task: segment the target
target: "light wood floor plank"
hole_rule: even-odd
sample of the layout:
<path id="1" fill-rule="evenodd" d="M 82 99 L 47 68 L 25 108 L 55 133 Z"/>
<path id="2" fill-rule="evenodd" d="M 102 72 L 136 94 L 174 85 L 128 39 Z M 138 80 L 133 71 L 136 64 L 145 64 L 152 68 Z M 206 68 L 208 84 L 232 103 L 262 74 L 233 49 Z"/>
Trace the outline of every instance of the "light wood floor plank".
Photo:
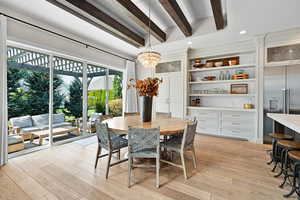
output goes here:
<path id="1" fill-rule="evenodd" d="M 0 200 L 92 200 L 97 199 L 110 200 L 114 199 L 131 200 L 146 200 L 150 199 L 179 200 L 259 200 L 279 200 L 283 199 L 282 195 L 290 190 L 289 185 L 284 189 L 279 189 L 278 186 L 282 179 L 273 177 L 274 173 L 270 172 L 271 166 L 265 165 L 268 159 L 265 150 L 270 149 L 270 145 L 259 145 L 248 142 L 214 137 L 197 135 L 195 141 L 198 169 L 193 169 L 191 157 L 187 153 L 187 164 L 189 179 L 184 180 L 182 169 L 171 166 L 163 166 L 160 173 L 161 189 L 155 189 L 155 171 L 151 169 L 134 169 L 134 179 L 135 183 L 131 188 L 127 188 L 127 162 L 111 168 L 108 181 L 105 177 L 105 169 L 107 158 L 100 159 L 97 169 L 94 169 L 94 165 L 97 143 L 86 146 L 75 143 L 71 143 L 11 159 L 8 164 L 0 169 Z M 294 195 L 291 200 L 297 199 Z M 123 156 L 127 151 L 122 151 Z"/>

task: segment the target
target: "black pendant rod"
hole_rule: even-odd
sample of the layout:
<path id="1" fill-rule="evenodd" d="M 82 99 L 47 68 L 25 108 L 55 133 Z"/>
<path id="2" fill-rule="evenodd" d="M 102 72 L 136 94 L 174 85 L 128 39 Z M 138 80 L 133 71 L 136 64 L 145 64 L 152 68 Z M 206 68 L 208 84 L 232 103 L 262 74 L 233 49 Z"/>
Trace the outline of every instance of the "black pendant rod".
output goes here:
<path id="1" fill-rule="evenodd" d="M 108 54 L 115 56 L 122 59 L 135 62 L 136 61 L 119 55 L 102 49 L 97 47 L 83 42 L 75 39 L 53 31 L 42 27 L 25 21 L 21 19 L 14 17 L 11 16 L 4 13 L 0 12 L 0 15 L 2 15 L 9 18 L 22 23 L 33 27 L 50 33 L 61 37 L 72 41 L 80 44 L 86 46 L 86 48 L 90 47 L 97 50 L 105 53 Z"/>

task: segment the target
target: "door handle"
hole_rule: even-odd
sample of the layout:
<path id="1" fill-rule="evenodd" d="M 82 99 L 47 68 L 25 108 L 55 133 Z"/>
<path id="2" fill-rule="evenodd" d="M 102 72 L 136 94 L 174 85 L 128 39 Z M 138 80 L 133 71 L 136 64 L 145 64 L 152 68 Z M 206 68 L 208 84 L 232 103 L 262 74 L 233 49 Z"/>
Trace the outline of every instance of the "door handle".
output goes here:
<path id="1" fill-rule="evenodd" d="M 287 89 L 287 93 L 286 91 L 287 95 L 286 101 L 288 102 L 286 102 L 287 110 L 287 114 L 290 114 L 290 89 Z"/>
<path id="2" fill-rule="evenodd" d="M 286 93 L 287 89 L 282 89 L 282 90 L 283 104 L 282 102 L 283 113 L 286 114 L 287 112 L 287 107 L 286 104 L 287 106 L 286 97 L 287 97 Z"/>

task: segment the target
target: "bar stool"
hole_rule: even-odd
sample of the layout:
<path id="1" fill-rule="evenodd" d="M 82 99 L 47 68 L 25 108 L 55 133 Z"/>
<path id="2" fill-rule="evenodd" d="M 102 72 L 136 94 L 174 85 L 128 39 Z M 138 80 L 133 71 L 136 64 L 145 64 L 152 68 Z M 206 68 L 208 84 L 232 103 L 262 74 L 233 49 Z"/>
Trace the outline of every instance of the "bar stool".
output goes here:
<path id="1" fill-rule="evenodd" d="M 293 137 L 289 135 L 287 135 L 280 133 L 270 133 L 269 136 L 272 137 L 272 149 L 270 153 L 271 161 L 267 163 L 269 165 L 275 162 L 275 164 L 272 170 L 272 172 L 274 172 L 276 168 L 278 163 L 279 163 L 281 158 L 280 157 L 280 152 L 277 151 L 277 141 L 280 140 L 293 140 Z"/>
<path id="2" fill-rule="evenodd" d="M 292 162 L 290 164 L 290 168 L 288 168 L 292 170 L 292 175 L 287 175 L 293 177 L 292 186 L 292 187 L 291 191 L 287 194 L 283 195 L 283 197 L 287 198 L 294 194 L 296 192 L 299 200 L 300 198 L 300 190 L 299 186 L 300 182 L 299 178 L 300 162 L 300 151 L 289 151 L 288 154 L 288 162 Z M 293 167 L 291 167 L 292 165 L 293 163 Z M 298 184 L 297 182 L 298 180 Z"/>
<path id="3" fill-rule="evenodd" d="M 274 177 L 278 177 L 283 174 L 284 174 L 284 179 L 282 183 L 279 187 L 283 188 L 289 176 L 288 174 L 289 166 L 288 157 L 288 153 L 291 151 L 300 150 L 300 142 L 287 140 L 278 140 L 277 143 L 277 152 L 279 149 L 280 153 L 281 171 Z"/>

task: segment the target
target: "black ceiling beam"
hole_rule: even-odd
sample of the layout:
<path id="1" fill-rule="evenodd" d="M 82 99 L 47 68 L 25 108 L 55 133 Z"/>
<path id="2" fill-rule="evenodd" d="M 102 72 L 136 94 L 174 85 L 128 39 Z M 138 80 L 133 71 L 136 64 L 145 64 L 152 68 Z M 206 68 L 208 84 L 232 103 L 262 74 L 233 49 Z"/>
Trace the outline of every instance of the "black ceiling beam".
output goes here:
<path id="1" fill-rule="evenodd" d="M 225 22 L 222 9 L 222 4 L 221 0 L 210 0 L 211 5 L 213 13 L 216 26 L 217 30 L 224 29 L 225 25 Z"/>
<path id="2" fill-rule="evenodd" d="M 186 18 L 183 12 L 179 6 L 176 0 L 159 0 L 160 3 L 169 15 L 177 25 L 179 28 L 184 34 L 187 37 L 192 35 L 192 28 L 190 24 Z"/>
<path id="3" fill-rule="evenodd" d="M 151 34 L 152 35 L 161 42 L 165 42 L 167 37 L 166 38 L 166 33 L 157 26 L 153 21 L 149 19 L 149 18 L 145 13 L 141 10 L 130 0 L 116 0 L 121 6 L 127 10 L 127 14 L 139 25 L 146 31 L 148 31 L 149 29 L 149 21 L 150 20 L 150 32 Z"/>
<path id="4" fill-rule="evenodd" d="M 134 32 L 128 28 L 124 25 L 117 21 L 107 14 L 95 6 L 85 0 L 65 0 L 61 1 L 55 0 L 46 0 L 56 6 L 91 24 L 117 37 L 118 38 L 123 40 L 137 47 L 141 47 L 145 46 L 145 39 L 137 33 Z M 77 9 L 71 9 L 72 6 Z M 91 17 L 95 18 L 97 20 L 93 20 Z M 81 13 L 82 11 L 88 15 Z M 65 1 L 67 3 L 61 3 Z"/>

